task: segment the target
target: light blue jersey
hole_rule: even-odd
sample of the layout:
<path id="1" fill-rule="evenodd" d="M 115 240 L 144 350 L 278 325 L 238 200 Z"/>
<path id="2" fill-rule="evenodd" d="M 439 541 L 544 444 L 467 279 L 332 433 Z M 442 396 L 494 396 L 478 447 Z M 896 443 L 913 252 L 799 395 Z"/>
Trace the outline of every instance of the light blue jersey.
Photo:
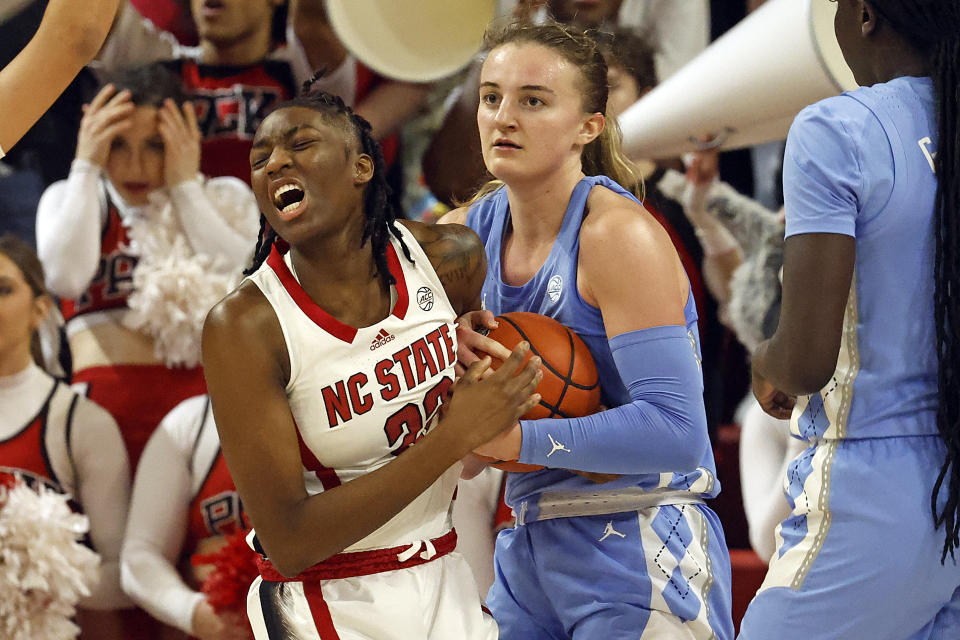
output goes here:
<path id="1" fill-rule="evenodd" d="M 502 188 L 472 206 L 467 217 L 467 225 L 476 231 L 485 244 L 488 267 L 483 289 L 484 306 L 496 315 L 513 311 L 527 311 L 553 317 L 579 335 L 587 345 L 597 366 L 605 406 L 616 407 L 630 402 L 630 397 L 616 368 L 600 311 L 583 300 L 578 291 L 576 278 L 579 252 L 579 236 L 587 198 L 594 185 L 601 185 L 636 202 L 636 198 L 607 176 L 587 176 L 579 182 L 572 193 L 559 234 L 547 259 L 531 280 L 519 287 L 504 284 L 501 274 L 502 240 L 511 220 L 506 189 Z M 623 476 L 616 480 L 599 486 L 580 476 L 559 469 L 509 475 L 505 501 L 519 513 L 519 505 L 525 502 L 527 509 L 536 509 L 538 495 L 545 490 L 611 490 L 635 487 L 646 489 L 665 488 L 694 491 L 703 498 L 715 497 L 719 492 L 712 449 L 707 445 L 703 459 L 697 469 L 678 469 L 673 472 Z M 691 292 L 684 310 L 688 335 L 700 354 L 695 301 Z"/>
<path id="2" fill-rule="evenodd" d="M 596 638 L 640 640 L 679 637 L 701 640 L 728 640 L 734 635 L 730 613 L 730 565 L 722 529 L 716 515 L 702 501 L 720 491 L 704 418 L 691 436 L 669 445 L 690 447 L 694 461 L 705 450 L 698 467 L 622 476 L 600 485 L 561 469 L 508 474 L 506 500 L 517 514 L 517 527 L 499 532 L 495 555 L 496 580 L 486 601 L 500 626 L 501 640 L 560 640 Z M 635 201 L 634 197 L 607 177 L 595 176 L 583 178 L 572 193 L 560 231 L 548 257 L 533 279 L 518 288 L 504 284 L 501 275 L 502 240 L 511 220 L 506 189 L 501 189 L 472 206 L 466 223 L 480 235 L 486 246 L 488 270 L 483 289 L 485 307 L 495 314 L 524 310 L 556 318 L 583 338 L 597 364 L 605 404 L 611 408 L 632 403 L 613 356 L 623 345 L 608 343 L 600 311 L 583 300 L 577 290 L 579 235 L 589 190 L 599 184 Z M 695 302 L 691 293 L 685 311 L 686 327 L 667 327 L 682 342 L 689 338 L 692 353 L 682 349 L 696 377 L 699 348 Z M 631 421 L 633 440 L 642 439 L 644 447 L 660 460 L 667 446 L 658 440 L 664 436 Z M 610 455 L 628 459 L 637 468 L 636 450 L 617 446 Z M 611 439 L 624 437 L 614 432 Z"/>
<path id="3" fill-rule="evenodd" d="M 792 511 L 777 530 L 778 545 L 764 582 L 742 620 L 740 640 L 807 639 L 937 640 L 960 637 L 960 573 L 950 559 L 940 564 L 943 531 L 934 528 L 929 497 L 947 451 L 936 429 L 937 381 L 934 316 L 934 207 L 937 182 L 933 171 L 937 129 L 931 79 L 900 78 L 822 101 L 801 111 L 790 131 L 783 168 L 788 236 L 806 233 L 836 233 L 855 237 L 855 272 L 846 311 L 841 348 L 835 376 L 821 392 L 798 400 L 791 429 L 813 444 L 790 463 L 784 485 Z M 938 509 L 944 507 L 944 491 Z"/>
<path id="4" fill-rule="evenodd" d="M 934 322 L 934 203 L 937 185 L 934 169 L 937 128 L 931 79 L 905 77 L 824 100 L 804 110 L 794 122 L 787 145 L 784 166 L 786 236 L 809 233 L 835 233 L 856 237 L 855 272 L 845 316 L 842 342 L 836 372 L 827 386 L 818 393 L 800 399 L 792 421 L 793 434 L 806 438 L 848 438 L 936 434 L 937 381 L 936 334 Z"/>

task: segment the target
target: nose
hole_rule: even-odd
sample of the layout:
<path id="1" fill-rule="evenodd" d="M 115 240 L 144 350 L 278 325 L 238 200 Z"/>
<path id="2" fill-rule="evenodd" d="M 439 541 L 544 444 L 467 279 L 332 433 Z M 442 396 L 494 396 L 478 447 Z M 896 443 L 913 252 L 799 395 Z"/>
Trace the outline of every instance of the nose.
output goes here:
<path id="1" fill-rule="evenodd" d="M 504 99 L 499 104 L 494 118 L 494 122 L 498 129 L 503 130 L 513 130 L 516 126 L 516 122 L 512 106 L 509 101 Z"/>
<path id="2" fill-rule="evenodd" d="M 264 169 L 268 175 L 272 177 L 284 168 L 290 166 L 291 162 L 290 156 L 282 146 L 278 145 L 273 148 Z"/>
<path id="3" fill-rule="evenodd" d="M 131 154 L 129 168 L 130 172 L 134 177 L 141 178 L 146 172 L 146 164 L 143 151 L 135 151 Z"/>

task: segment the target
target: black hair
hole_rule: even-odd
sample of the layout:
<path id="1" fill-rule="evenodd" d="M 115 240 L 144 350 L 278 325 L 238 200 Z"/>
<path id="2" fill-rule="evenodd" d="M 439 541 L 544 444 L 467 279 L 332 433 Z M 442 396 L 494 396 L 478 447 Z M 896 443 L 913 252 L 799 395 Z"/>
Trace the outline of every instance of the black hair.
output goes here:
<path id="1" fill-rule="evenodd" d="M 935 527 L 944 526 L 946 536 L 941 558 L 943 563 L 948 553 L 955 561 L 955 552 L 960 546 L 960 288 L 960 142 L 960 108 L 960 4 L 953 0 L 867 0 L 878 15 L 925 58 L 933 84 L 937 103 L 938 147 L 934 165 L 938 180 L 935 209 L 935 319 L 937 336 L 938 374 L 937 427 L 948 451 L 931 495 L 931 505 Z M 945 488 L 947 496 L 942 511 L 938 507 L 940 494 Z"/>
<path id="2" fill-rule="evenodd" d="M 620 66 L 636 81 L 638 89 L 651 88 L 658 84 L 655 62 L 655 48 L 651 45 L 649 37 L 621 27 L 615 27 L 589 33 L 597 43 L 601 52 L 605 58 L 608 66 Z"/>
<path id="3" fill-rule="evenodd" d="M 181 79 L 160 63 L 141 66 L 127 67 L 106 75 L 103 84 L 112 83 L 118 91 L 127 90 L 131 92 L 131 101 L 138 106 L 161 107 L 166 98 L 172 99 L 177 105 L 181 105 L 188 99 L 183 87 Z"/>
<path id="4" fill-rule="evenodd" d="M 301 95 L 280 105 L 277 109 L 296 107 L 306 107 L 321 113 L 334 124 L 345 127 L 353 133 L 359 143 L 361 152 L 369 156 L 374 162 L 374 175 L 365 187 L 364 198 L 364 210 L 366 217 L 361 243 L 361 247 L 370 241 L 378 273 L 385 286 L 396 285 L 396 280 L 390 272 L 387 264 L 386 253 L 390 234 L 397 239 L 407 260 L 413 263 L 411 255 L 395 222 L 398 217 L 398 211 L 391 197 L 391 188 L 387 182 L 385 164 L 380 146 L 371 133 L 371 125 L 363 118 L 352 111 L 339 96 L 322 91 L 313 91 L 312 86 L 325 72 L 320 71 L 304 84 Z M 243 273 L 249 275 L 258 269 L 269 254 L 278 237 L 275 231 L 268 226 L 265 218 L 261 212 L 260 223 L 261 229 L 251 266 Z"/>

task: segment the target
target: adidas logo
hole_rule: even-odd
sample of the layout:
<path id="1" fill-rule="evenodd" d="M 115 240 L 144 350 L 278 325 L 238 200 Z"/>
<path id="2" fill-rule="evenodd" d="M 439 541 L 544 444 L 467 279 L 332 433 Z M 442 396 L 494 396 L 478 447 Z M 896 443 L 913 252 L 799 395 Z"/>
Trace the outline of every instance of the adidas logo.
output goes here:
<path id="1" fill-rule="evenodd" d="M 370 350 L 372 351 L 378 348 L 395 339 L 395 336 L 389 333 L 381 328 L 376 338 L 371 342 Z"/>

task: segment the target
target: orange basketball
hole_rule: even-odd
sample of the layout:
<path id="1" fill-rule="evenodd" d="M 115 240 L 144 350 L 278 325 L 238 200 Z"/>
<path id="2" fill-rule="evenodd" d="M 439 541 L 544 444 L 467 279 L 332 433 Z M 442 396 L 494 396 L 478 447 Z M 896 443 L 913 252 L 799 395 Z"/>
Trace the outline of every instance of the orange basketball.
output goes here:
<path id="1" fill-rule="evenodd" d="M 510 312 L 496 317 L 499 326 L 487 335 L 511 350 L 524 339 L 532 345 L 528 357 L 535 355 L 541 357 L 543 377 L 536 390 L 541 396 L 540 403 L 524 415 L 522 419 L 531 420 L 543 418 L 569 418 L 586 416 L 596 412 L 600 404 L 601 396 L 598 373 L 589 349 L 579 336 L 553 318 L 529 312 Z M 533 471 L 544 467 L 511 461 L 489 463 L 506 471 Z M 494 357 L 491 367 L 496 370 L 503 362 Z"/>

